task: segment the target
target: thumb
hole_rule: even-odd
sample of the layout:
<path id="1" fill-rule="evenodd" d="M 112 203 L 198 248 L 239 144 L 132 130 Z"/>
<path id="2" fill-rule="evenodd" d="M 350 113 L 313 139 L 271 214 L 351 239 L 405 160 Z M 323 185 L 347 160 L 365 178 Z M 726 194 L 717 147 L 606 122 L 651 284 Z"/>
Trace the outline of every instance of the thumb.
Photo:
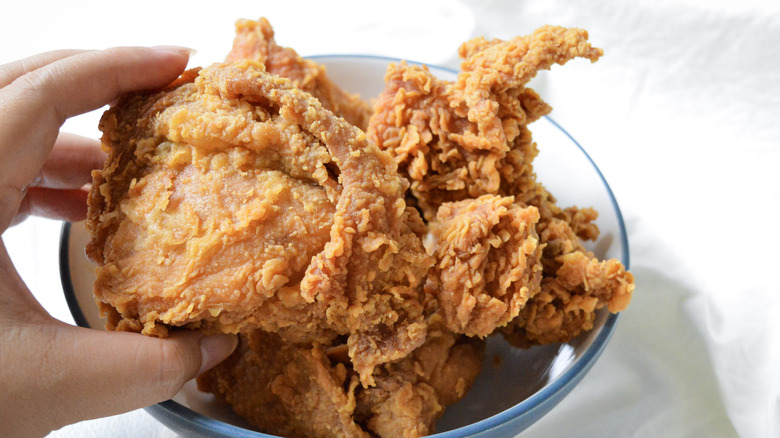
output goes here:
<path id="1" fill-rule="evenodd" d="M 205 336 L 197 331 L 178 331 L 164 339 L 143 336 L 135 333 L 119 332 L 105 332 L 69 326 L 59 338 L 63 340 L 55 348 L 61 356 L 55 363 L 60 367 L 56 374 L 60 381 L 48 386 L 57 388 L 57 405 L 63 408 L 61 424 L 68 424 L 75 421 L 112 415 L 143 407 L 172 398 L 187 381 L 217 364 L 231 354 L 237 343 L 237 337 L 230 335 Z"/>

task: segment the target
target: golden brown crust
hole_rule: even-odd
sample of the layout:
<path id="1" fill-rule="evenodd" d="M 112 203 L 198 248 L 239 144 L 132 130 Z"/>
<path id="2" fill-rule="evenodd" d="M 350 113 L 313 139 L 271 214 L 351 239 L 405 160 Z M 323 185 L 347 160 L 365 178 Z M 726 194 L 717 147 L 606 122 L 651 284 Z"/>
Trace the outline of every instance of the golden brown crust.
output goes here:
<path id="1" fill-rule="evenodd" d="M 542 274 L 542 266 L 540 262 L 542 251 L 535 227 L 540 215 L 534 206 L 522 208 L 510 197 L 484 195 L 478 198 L 443 204 L 437 211 L 436 220 L 429 225 L 433 239 L 430 246 L 436 260 L 426 285 L 426 291 L 435 295 L 450 330 L 470 336 L 485 337 L 517 316 L 526 302 L 538 292 Z"/>
<path id="2" fill-rule="evenodd" d="M 581 257 L 575 265 L 602 266 L 580 241 L 598 238 L 597 213 L 591 208 L 559 207 L 555 198 L 538 182 L 532 163 L 538 152 L 528 125 L 551 110 L 526 83 L 539 71 L 581 56 L 595 62 L 603 53 L 589 44 L 586 31 L 545 25 L 529 35 L 505 41 L 478 38 L 463 44 L 459 52 L 464 59 L 455 82 L 441 81 L 423 67 L 400 64 L 388 67 L 385 90 L 378 98 L 367 135 L 399 163 L 399 170 L 411 181 L 410 196 L 435 233 L 436 263 L 427 289 L 436 296 L 451 330 L 484 337 L 508 322 L 507 317 L 517 318 L 501 330 L 518 345 L 566 341 L 592 326 L 596 309 L 611 301 L 610 311 L 620 311 L 628 304 L 634 281 L 618 261 L 610 260 L 606 269 L 591 268 L 577 281 L 571 280 L 572 252 L 579 251 Z M 512 198 L 516 209 L 532 207 L 538 212 L 533 237 L 538 237 L 537 252 L 524 262 L 510 265 L 544 272 L 540 290 L 538 277 L 529 283 L 527 274 L 514 284 L 528 286 L 528 290 L 520 294 L 491 291 L 483 277 L 485 271 L 481 264 L 505 250 L 485 244 L 495 235 L 518 232 L 506 222 L 496 221 L 507 207 L 506 201 L 485 205 L 488 196 Z M 582 286 L 601 281 L 603 285 L 600 290 Z M 514 304 L 511 299 L 496 300 L 497 296 L 517 298 Z M 528 243 L 530 234 L 517 240 Z"/>
<path id="3" fill-rule="evenodd" d="M 212 393 L 220 400 L 229 404 L 233 410 L 263 432 L 288 437 L 366 437 L 370 436 L 352 419 L 356 404 L 354 392 L 358 385 L 358 377 L 343 364 L 331 362 L 322 346 L 296 346 L 285 342 L 277 335 L 256 330 L 242 334 L 236 351 L 225 361 L 197 378 L 199 390 Z"/>
<path id="4" fill-rule="evenodd" d="M 378 366 L 372 374 L 376 384 L 368 389 L 360 386 L 358 377 L 344 353 L 348 346 L 337 344 L 326 348 L 320 345 L 293 345 L 285 342 L 277 335 L 256 330 L 241 334 L 238 348 L 227 360 L 197 378 L 199 389 L 213 394 L 261 431 L 282 436 L 301 437 L 421 437 L 435 432 L 435 422 L 446 407 L 457 402 L 465 395 L 479 373 L 484 354 L 484 343 L 446 330 L 439 315 L 433 315 L 427 320 L 431 329 L 424 344 L 402 359 Z"/>
<path id="5" fill-rule="evenodd" d="M 403 63 L 389 67 L 386 77 L 386 87 L 375 105 L 375 113 L 369 124 L 368 135 L 381 149 L 389 151 L 399 164 L 399 169 L 411 180 L 411 191 L 426 219 L 433 220 L 437 209 L 442 203 L 491 194 L 519 197 L 536 188 L 531 163 L 537 152 L 526 126 L 551 110 L 537 94 L 524 86 L 538 71 L 580 56 L 595 61 L 601 54 L 601 50 L 589 46 L 585 30 L 546 26 L 529 35 L 507 41 L 478 39 L 465 43 L 459 53 L 466 58 L 456 81 L 450 83 L 436 78 L 426 68 Z M 530 203 L 531 196 L 517 201 Z"/>
<path id="6" fill-rule="evenodd" d="M 429 333 L 425 343 L 402 360 L 385 364 L 377 368 L 373 377 L 377 385 L 362 390 L 357 393 L 355 415 L 366 429 L 381 437 L 401 437 L 413 438 L 435 433 L 435 422 L 443 413 L 445 408 L 459 401 L 469 390 L 480 372 L 484 356 L 484 341 L 455 334 L 448 330 L 440 313 L 429 316 Z"/>
<path id="7" fill-rule="evenodd" d="M 311 60 L 302 58 L 293 49 L 279 46 L 275 42 L 273 29 L 267 19 L 261 17 L 258 21 L 241 19 L 236 22 L 236 34 L 231 51 L 226 58 L 227 63 L 245 59 L 254 60 L 264 64 L 268 72 L 290 79 L 296 87 L 311 94 L 321 102 L 323 106 L 361 129 L 366 129 L 371 112 L 370 106 L 357 95 L 346 92 L 334 84 L 327 75 L 325 67 Z"/>
<path id="8" fill-rule="evenodd" d="M 248 61 L 215 65 L 200 71 L 196 80 L 157 94 L 129 95 L 103 117 L 102 127 L 109 158 L 103 171 L 96 173 L 90 203 L 90 228 L 94 236 L 87 251 L 99 265 L 95 293 L 98 301 L 115 308 L 121 317 L 115 328 L 165 335 L 165 326 L 186 326 L 233 333 L 252 326 L 282 333 L 292 342 L 325 341 L 338 334 L 349 335 L 350 354 L 367 385 L 374 365 L 402 357 L 421 344 L 426 336 L 419 288 L 431 262 L 420 242 L 421 222 L 415 210 L 406 207 L 403 197 L 407 185 L 398 175 L 392 160 L 367 142 L 362 132 L 322 107 L 316 99 L 294 87 L 287 79 L 267 74 L 259 63 Z"/>
<path id="9" fill-rule="evenodd" d="M 526 84 L 537 71 L 579 56 L 595 61 L 602 53 L 588 44 L 586 31 L 549 26 L 510 41 L 476 39 L 461 45 L 462 71 L 455 82 L 439 81 L 424 67 L 391 64 L 366 136 L 359 128 L 365 127 L 370 109 L 356 97 L 343 92 L 327 78 L 324 68 L 276 44 L 268 21 L 238 20 L 236 38 L 227 63 L 188 71 L 163 91 L 126 94 L 100 121 L 108 160 L 93 176 L 88 226 L 93 236 L 87 252 L 99 265 L 94 292 L 110 328 L 166 337 L 170 327 L 196 328 L 210 332 L 240 332 L 240 346 L 229 359 L 198 378 L 198 384 L 264 432 L 288 436 L 415 437 L 431 434 L 444 409 L 462 398 L 477 377 L 484 357 L 483 337 L 499 332 L 517 346 L 567 341 L 593 326 L 597 309 L 624 310 L 634 289 L 633 276 L 616 260 L 599 261 L 581 242 L 598 237 L 594 209 L 561 206 L 537 180 L 532 163 L 538 152 L 528 125 L 551 110 Z"/>
<path id="10" fill-rule="evenodd" d="M 622 264 L 616 260 L 599 261 L 590 254 L 576 251 L 560 257 L 561 265 L 555 276 L 547 277 L 542 281 L 541 290 L 521 311 L 519 316 L 508 326 L 502 329 L 508 341 L 517 347 L 528 347 L 534 345 L 568 341 L 580 334 L 593 328 L 597 310 L 606 307 L 614 313 L 625 309 L 629 303 L 634 289 L 633 275 L 625 270 Z"/>

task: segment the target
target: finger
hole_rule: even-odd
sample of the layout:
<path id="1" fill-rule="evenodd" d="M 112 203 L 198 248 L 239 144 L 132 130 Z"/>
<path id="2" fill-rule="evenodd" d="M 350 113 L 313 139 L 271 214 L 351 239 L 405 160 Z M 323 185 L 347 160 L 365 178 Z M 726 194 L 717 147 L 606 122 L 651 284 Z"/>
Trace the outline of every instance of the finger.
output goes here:
<path id="1" fill-rule="evenodd" d="M 60 133 L 52 150 L 40 171 L 30 184 L 31 186 L 61 189 L 78 189 L 91 182 L 91 171 L 102 167 L 106 156 L 100 147 L 100 141 L 68 133 Z"/>
<path id="2" fill-rule="evenodd" d="M 52 323 L 35 333 L 40 339 L 29 339 L 25 347 L 45 347 L 21 352 L 22 356 L 38 353 L 38 357 L 28 358 L 36 364 L 28 382 L 10 388 L 22 392 L 16 402 L 32 405 L 24 411 L 40 413 L 45 408 L 51 415 L 42 433 L 74 422 L 113 415 L 151 405 L 172 398 L 187 381 L 231 355 L 237 343 L 237 337 L 230 335 L 205 336 L 199 332 L 191 331 L 176 332 L 166 339 L 153 338 L 126 332 L 106 332 Z M 33 406 L 42 400 L 46 400 L 46 406 Z M 19 387 L 33 384 L 32 388 Z"/>
<path id="3" fill-rule="evenodd" d="M 30 215 L 72 222 L 83 221 L 87 216 L 87 208 L 88 191 L 85 189 L 55 189 L 36 187 L 32 187 L 28 189 L 26 194 L 20 205 L 19 210 L 10 225 L 16 225 Z"/>
<path id="4" fill-rule="evenodd" d="M 60 60 L 64 58 L 85 52 L 81 50 L 58 50 L 35 55 L 27 58 L 16 61 L 0 66 L 0 89 L 10 84 L 19 77 L 27 73 L 49 64 Z"/>
<path id="5" fill-rule="evenodd" d="M 203 336 L 200 332 L 190 331 L 175 332 L 167 339 L 152 338 L 133 333 L 117 332 L 103 332 L 72 327 L 74 346 L 66 353 L 69 364 L 62 367 L 71 370 L 90 370 L 85 373 L 77 372 L 64 392 L 63 404 L 77 407 L 68 417 L 82 419 L 115 414 L 147 406 L 172 398 L 186 382 L 228 357 L 237 346 L 237 337 L 230 335 Z"/>
<path id="6" fill-rule="evenodd" d="M 21 76 L 0 91 L 0 131 L 3 135 L 0 141 L 0 191 L 2 207 L 1 216 L 15 211 L 22 198 L 23 190 L 39 171 L 57 137 L 58 129 L 67 117 L 98 108 L 115 99 L 121 92 L 162 87 L 176 78 L 186 66 L 189 54 L 188 48 L 130 48 L 126 47 L 80 53 L 49 64 Z M 0 217 L 0 224 L 7 224 L 13 216 Z"/>
<path id="7" fill-rule="evenodd" d="M 139 408 L 172 398 L 186 382 L 220 362 L 230 355 L 237 345 L 237 336 L 229 335 L 204 336 L 199 332 L 186 330 L 172 333 L 171 337 L 164 339 L 148 337 L 133 333 L 89 330 L 72 327 L 74 346 L 66 354 L 71 363 L 65 367 L 72 370 L 90 369 L 85 375 L 73 375 L 72 392 L 66 397 L 86 398 L 80 401 L 79 412 L 74 412 L 72 417 L 104 416 Z M 65 404 L 77 402 L 65 399 Z M 78 362 L 81 366 L 74 366 Z"/>
<path id="8" fill-rule="evenodd" d="M 15 269 L 12 261 L 5 247 L 2 239 L 0 239 L 0 279 L 4 280 L 0 284 L 0 382 L 6 383 L 7 379 L 3 376 L 4 360 L 9 356 L 4 353 L 5 341 L 3 336 L 13 332 L 13 327 L 17 321 L 46 321 L 50 316 L 44 308 L 28 290 L 23 280 Z M 2 399 L 2 391 L 0 391 L 0 406 L 3 406 Z"/>

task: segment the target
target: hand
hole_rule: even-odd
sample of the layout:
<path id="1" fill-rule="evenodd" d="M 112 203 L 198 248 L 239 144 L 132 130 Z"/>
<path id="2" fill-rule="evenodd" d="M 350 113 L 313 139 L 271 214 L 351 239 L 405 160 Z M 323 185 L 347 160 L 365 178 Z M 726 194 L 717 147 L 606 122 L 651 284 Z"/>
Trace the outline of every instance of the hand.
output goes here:
<path id="1" fill-rule="evenodd" d="M 196 331 L 181 331 L 164 340 L 131 333 L 100 331 L 71 326 L 52 318 L 34 298 L 15 270 L 4 246 L 0 242 L 0 423 L 5 436 L 42 435 L 73 422 L 121 413 L 171 398 L 189 380 L 227 357 L 236 346 L 236 337 L 224 335 L 206 337 Z M 189 51 L 182 48 L 162 47 L 158 48 L 118 48 L 101 51 L 56 51 L 0 66 L 0 233 L 29 214 L 39 214 L 71 220 L 83 219 L 86 215 L 86 191 L 82 188 L 90 179 L 90 170 L 102 166 L 103 156 L 97 141 L 59 133 L 59 129 L 68 117 L 99 108 L 115 99 L 121 93 L 134 90 L 160 88 L 175 79 L 187 65 Z"/>

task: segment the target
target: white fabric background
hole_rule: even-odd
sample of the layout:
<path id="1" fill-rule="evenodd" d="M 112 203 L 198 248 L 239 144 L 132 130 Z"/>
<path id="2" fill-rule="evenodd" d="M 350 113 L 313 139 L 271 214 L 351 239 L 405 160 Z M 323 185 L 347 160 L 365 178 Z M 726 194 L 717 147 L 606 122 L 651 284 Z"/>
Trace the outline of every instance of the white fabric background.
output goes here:
<path id="1" fill-rule="evenodd" d="M 552 116 L 586 148 L 612 186 L 628 225 L 632 267 L 637 283 L 635 297 L 601 359 L 567 399 L 520 436 L 527 437 L 780 437 L 780 301 L 774 265 L 780 262 L 777 220 L 780 203 L 780 36 L 780 2 L 707 0 L 598 0 L 587 2 L 555 0 L 472 0 L 454 1 L 394 0 L 383 4 L 354 1 L 224 1 L 216 2 L 0 2 L 0 63 L 58 48 L 103 48 L 116 45 L 182 44 L 199 50 L 189 65 L 206 65 L 222 59 L 230 46 L 235 18 L 267 16 L 276 30 L 277 41 L 306 55 L 333 53 L 377 54 L 457 67 L 456 49 L 461 42 L 478 35 L 502 38 L 528 33 L 544 23 L 583 27 L 606 55 L 594 65 L 581 60 L 540 75 L 535 81 L 537 91 L 554 107 Z M 57 264 L 59 222 L 31 219 L 2 235 L 15 263 L 34 294 L 55 317 L 71 322 L 60 287 Z M 174 435 L 141 410 L 122 415 L 73 425 L 51 434 L 55 437 L 158 436 Z M 97 137 L 98 112 L 69 121 L 64 129 Z"/>

